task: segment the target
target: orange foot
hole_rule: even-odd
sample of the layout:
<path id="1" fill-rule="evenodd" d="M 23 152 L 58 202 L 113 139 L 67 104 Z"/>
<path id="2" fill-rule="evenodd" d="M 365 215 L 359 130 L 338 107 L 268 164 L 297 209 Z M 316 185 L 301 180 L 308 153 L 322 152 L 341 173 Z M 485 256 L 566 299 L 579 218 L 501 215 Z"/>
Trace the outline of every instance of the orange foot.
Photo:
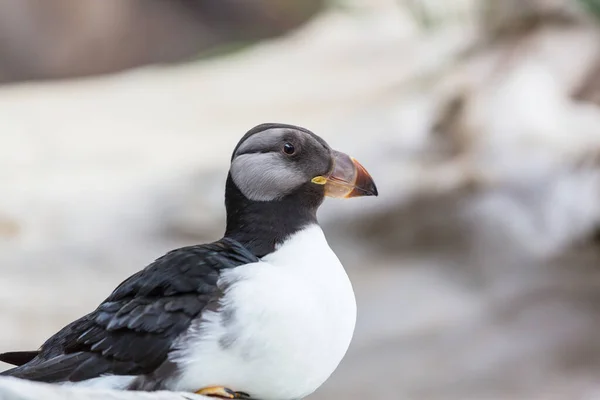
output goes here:
<path id="1" fill-rule="evenodd" d="M 221 386 L 213 386 L 204 388 L 197 391 L 194 393 L 206 396 L 219 398 L 226 399 L 250 399 L 250 397 L 247 393 L 243 392 L 236 392 L 228 388 Z"/>

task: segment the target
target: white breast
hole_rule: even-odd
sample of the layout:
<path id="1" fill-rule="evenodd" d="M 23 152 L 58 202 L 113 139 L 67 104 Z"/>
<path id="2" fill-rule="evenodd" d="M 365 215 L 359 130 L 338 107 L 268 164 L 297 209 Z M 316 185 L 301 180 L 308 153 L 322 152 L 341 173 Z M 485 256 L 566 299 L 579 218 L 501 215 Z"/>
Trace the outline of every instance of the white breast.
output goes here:
<path id="1" fill-rule="evenodd" d="M 193 391 L 207 386 L 218 385 L 227 386 L 234 390 L 247 392 L 253 397 L 265 400 L 282 400 L 302 398 L 316 390 L 333 372 L 343 357 L 351 341 L 356 319 L 356 304 L 351 284 L 339 260 L 329 247 L 320 227 L 313 225 L 295 234 L 279 248 L 259 262 L 239 267 L 224 273 L 219 283 L 228 288 L 222 299 L 220 312 L 207 312 L 203 322 L 194 326 L 179 351 L 175 353 L 175 360 L 185 371 L 171 389 Z"/>

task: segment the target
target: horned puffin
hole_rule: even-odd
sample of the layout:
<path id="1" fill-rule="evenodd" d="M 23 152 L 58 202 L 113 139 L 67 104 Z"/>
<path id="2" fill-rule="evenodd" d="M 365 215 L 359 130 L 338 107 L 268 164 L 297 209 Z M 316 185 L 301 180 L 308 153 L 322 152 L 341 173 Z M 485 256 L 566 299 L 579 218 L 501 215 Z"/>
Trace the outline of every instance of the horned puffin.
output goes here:
<path id="1" fill-rule="evenodd" d="M 2 353 L 0 359 L 17 366 L 0 375 L 50 383 L 127 390 L 164 390 L 193 392 L 226 399 L 296 400 L 309 395 L 324 383 L 340 363 L 352 339 L 356 318 L 355 296 L 349 279 L 339 260 L 329 246 L 317 220 L 317 211 L 325 197 L 346 198 L 378 195 L 372 176 L 356 160 L 341 152 L 333 150 L 323 139 L 307 129 L 287 124 L 268 123 L 256 126 L 245 134 L 234 149 L 225 186 L 226 228 L 223 238 L 212 243 L 189 246 L 170 251 L 124 281 L 93 311 L 69 324 L 47 340 L 37 351 Z"/>

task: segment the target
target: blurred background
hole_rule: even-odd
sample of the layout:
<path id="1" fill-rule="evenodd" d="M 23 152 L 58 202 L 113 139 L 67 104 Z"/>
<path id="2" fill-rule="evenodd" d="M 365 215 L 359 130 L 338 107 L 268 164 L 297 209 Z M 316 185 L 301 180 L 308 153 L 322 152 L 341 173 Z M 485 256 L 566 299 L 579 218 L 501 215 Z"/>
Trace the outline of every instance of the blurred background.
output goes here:
<path id="1" fill-rule="evenodd" d="M 231 150 L 245 131 L 262 122 L 284 122 L 308 127 L 337 148 L 355 156 L 372 173 L 380 189 L 380 198 L 325 203 L 319 214 L 330 243 L 347 268 L 357 293 L 359 316 L 355 339 L 347 356 L 330 380 L 309 399 L 414 399 L 419 400 L 600 399 L 600 1 L 596 0 L 133 0 L 0 0 L 0 350 L 33 349 L 65 324 L 95 308 L 118 283 L 171 248 L 220 238 L 224 227 L 223 189 Z"/>

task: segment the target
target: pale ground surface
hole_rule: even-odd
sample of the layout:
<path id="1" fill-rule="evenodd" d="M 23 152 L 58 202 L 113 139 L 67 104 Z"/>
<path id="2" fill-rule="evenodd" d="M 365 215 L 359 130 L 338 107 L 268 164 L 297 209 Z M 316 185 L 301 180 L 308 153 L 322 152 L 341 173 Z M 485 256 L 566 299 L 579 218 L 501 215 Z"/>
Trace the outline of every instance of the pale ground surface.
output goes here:
<path id="1" fill-rule="evenodd" d="M 97 400 L 207 400 L 212 398 L 188 393 L 170 392 L 166 391 L 152 392 L 142 392 L 103 390 L 84 388 L 67 388 L 56 385 L 34 383 L 14 378 L 0 377 L 0 398 L 3 400 L 35 400 L 39 399 L 50 400 L 74 400 L 78 399 Z"/>
<path id="2" fill-rule="evenodd" d="M 499 75 L 491 74 L 503 53 L 502 45 L 456 64 L 455 57 L 475 42 L 474 25 L 449 23 L 425 35 L 390 1 L 378 0 L 358 14 L 335 12 L 323 16 L 292 36 L 223 58 L 172 68 L 148 68 L 95 79 L 0 88 L 0 312 L 0 349 L 33 349 L 63 325 L 95 307 L 119 282 L 174 246 L 217 239 L 223 231 L 222 190 L 231 149 L 246 130 L 260 122 L 279 121 L 306 126 L 323 136 L 331 145 L 357 157 L 375 177 L 382 196 L 345 202 L 328 201 L 320 213 L 328 239 L 349 270 L 359 302 L 359 321 L 352 349 L 332 379 L 311 399 L 591 399 L 600 392 L 597 376 L 600 369 L 598 249 L 586 240 L 599 221 L 597 161 L 600 117 L 596 107 L 572 102 L 569 95 L 596 55 L 597 34 L 588 27 L 548 29 L 530 37 L 525 47 Z M 450 99 L 465 93 L 467 105 L 441 135 L 431 130 Z M 577 58 L 571 55 L 577 42 Z"/>

